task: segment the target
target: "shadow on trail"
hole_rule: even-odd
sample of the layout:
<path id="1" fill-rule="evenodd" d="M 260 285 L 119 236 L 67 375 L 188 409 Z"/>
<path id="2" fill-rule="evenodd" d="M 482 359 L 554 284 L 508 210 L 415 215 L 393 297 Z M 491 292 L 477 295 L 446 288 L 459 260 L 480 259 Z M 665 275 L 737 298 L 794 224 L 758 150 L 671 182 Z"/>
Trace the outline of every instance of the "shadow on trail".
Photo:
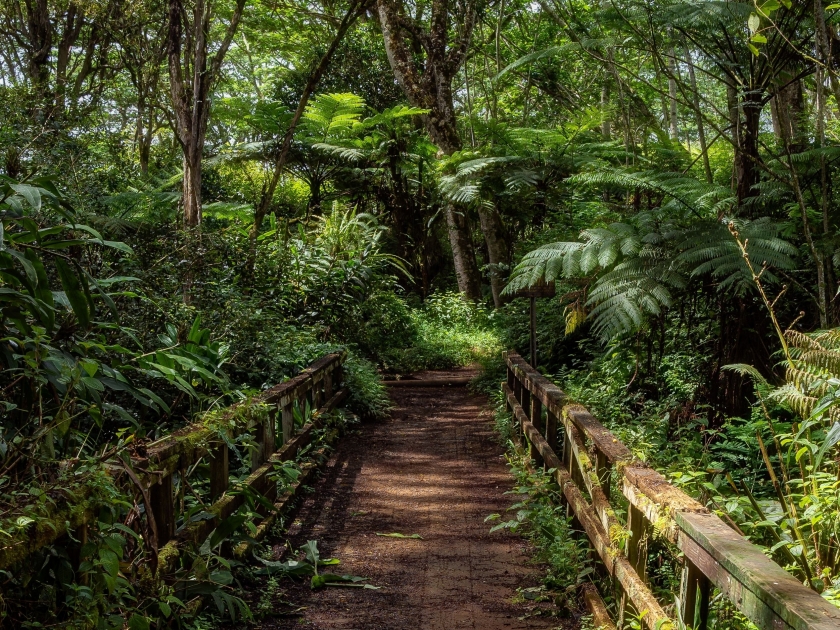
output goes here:
<path id="1" fill-rule="evenodd" d="M 308 540 L 318 540 L 322 558 L 335 557 L 342 561 L 332 572 L 366 577 L 381 590 L 332 587 L 312 592 L 307 581 L 280 580 L 276 592 L 254 593 L 253 609 L 261 597 L 272 611 L 258 626 L 267 629 L 311 628 L 328 630 L 453 630 L 457 629 L 506 630 L 577 628 L 576 624 L 548 616 L 549 606 L 517 599 L 517 589 L 539 585 L 542 571 L 529 562 L 527 545 L 521 537 L 506 530 L 490 534 L 485 518 L 491 513 L 502 513 L 519 498 L 505 493 L 514 486 L 492 428 L 492 416 L 483 397 L 471 394 L 463 387 L 431 388 L 401 387 L 390 390 L 396 407 L 387 420 L 365 423 L 341 440 L 331 461 L 284 538 L 272 541 L 277 553 L 289 542 L 296 550 Z M 384 533 L 419 534 L 423 540 L 377 536 Z"/>

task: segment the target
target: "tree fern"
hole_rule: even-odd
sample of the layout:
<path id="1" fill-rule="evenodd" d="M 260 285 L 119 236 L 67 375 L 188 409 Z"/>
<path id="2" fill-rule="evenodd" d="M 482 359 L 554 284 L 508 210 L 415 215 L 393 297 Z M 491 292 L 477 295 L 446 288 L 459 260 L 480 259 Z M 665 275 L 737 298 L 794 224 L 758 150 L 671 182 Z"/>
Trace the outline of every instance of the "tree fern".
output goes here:
<path id="1" fill-rule="evenodd" d="M 364 99 L 354 94 L 348 93 L 344 94 L 323 94 L 313 97 L 305 109 L 300 127 L 314 138 L 324 141 L 331 137 L 341 136 L 360 123 L 362 115 L 366 107 Z"/>
<path id="2" fill-rule="evenodd" d="M 753 288 L 754 282 L 750 271 L 737 244 L 729 232 L 728 226 L 722 221 L 698 223 L 685 231 L 685 236 L 676 246 L 681 252 L 676 259 L 686 262 L 691 269 L 690 276 L 709 275 L 720 282 L 718 287 L 722 290 L 733 289 L 741 294 Z M 766 218 L 753 221 L 734 221 L 742 239 L 746 240 L 748 253 L 753 264 L 766 267 L 762 280 L 772 283 L 778 280 L 772 269 L 792 269 L 795 264 L 793 257 L 797 254 L 797 249 L 777 236 L 781 228 Z"/>
<path id="3" fill-rule="evenodd" d="M 672 304 L 674 292 L 684 288 L 691 278 L 705 276 L 715 281 L 720 291 L 736 291 L 742 294 L 755 289 L 752 274 L 728 228 L 729 220 L 717 218 L 732 202 L 729 190 L 674 173 L 631 172 L 618 169 L 600 169 L 571 179 L 580 185 L 622 187 L 655 192 L 664 198 L 659 208 L 638 214 L 629 221 L 582 231 L 579 242 L 563 242 L 544 245 L 526 254 L 514 270 L 505 291 L 510 294 L 543 280 L 548 282 L 562 278 L 589 277 L 590 288 L 587 306 L 596 330 L 605 338 L 636 330 L 651 316 L 657 316 Z M 735 220 L 739 233 L 747 241 L 747 251 L 754 265 L 764 268 L 762 279 L 767 285 L 779 281 L 774 271 L 794 269 L 797 250 L 779 236 L 780 226 L 765 218 L 753 221 Z"/>

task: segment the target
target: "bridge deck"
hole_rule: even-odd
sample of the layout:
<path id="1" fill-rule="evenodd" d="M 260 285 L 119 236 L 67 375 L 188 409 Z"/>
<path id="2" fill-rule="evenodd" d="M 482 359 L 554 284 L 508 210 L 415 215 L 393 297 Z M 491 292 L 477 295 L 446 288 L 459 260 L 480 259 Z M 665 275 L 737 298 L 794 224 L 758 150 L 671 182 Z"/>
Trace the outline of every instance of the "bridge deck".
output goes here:
<path id="1" fill-rule="evenodd" d="M 358 434 L 343 438 L 321 481 L 303 507 L 289 533 L 295 548 L 312 538 L 318 540 L 323 557 L 339 557 L 343 563 L 334 572 L 370 577 L 370 583 L 384 588 L 378 591 L 349 588 L 329 588 L 313 592 L 306 583 L 294 585 L 281 580 L 276 607 L 277 616 L 264 619 L 262 628 L 294 628 L 388 630 L 453 630 L 460 629 L 503 630 L 576 627 L 570 622 L 537 615 L 539 605 L 512 602 L 517 588 L 539 585 L 540 570 L 529 563 L 527 545 L 520 536 L 501 531 L 489 535 L 485 516 L 503 511 L 519 498 L 505 493 L 513 484 L 491 426 L 492 417 L 483 398 L 468 393 L 463 387 L 429 388 L 402 387 L 391 391 L 396 407 L 388 420 L 363 424 Z M 378 537 L 376 533 L 420 534 L 424 540 Z M 457 374 L 431 373 L 424 377 L 451 377 Z M 306 608 L 289 615 L 299 606 Z"/>

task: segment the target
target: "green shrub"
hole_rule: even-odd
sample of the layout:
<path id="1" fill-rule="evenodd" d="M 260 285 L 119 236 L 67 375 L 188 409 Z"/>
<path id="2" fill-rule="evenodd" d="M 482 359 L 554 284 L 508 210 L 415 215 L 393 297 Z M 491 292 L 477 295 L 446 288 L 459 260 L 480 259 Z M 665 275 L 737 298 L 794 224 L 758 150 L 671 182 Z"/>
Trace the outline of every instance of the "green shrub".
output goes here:
<path id="1" fill-rule="evenodd" d="M 379 314 L 368 329 L 365 338 L 376 337 L 379 341 L 374 356 L 385 371 L 401 373 L 433 369 L 443 369 L 470 365 L 501 354 L 502 346 L 500 328 L 495 315 L 490 311 L 473 303 L 463 300 L 459 294 L 448 292 L 429 296 L 423 303 L 412 308 L 408 306 L 405 300 L 392 294 L 380 303 L 388 306 L 387 316 Z"/>

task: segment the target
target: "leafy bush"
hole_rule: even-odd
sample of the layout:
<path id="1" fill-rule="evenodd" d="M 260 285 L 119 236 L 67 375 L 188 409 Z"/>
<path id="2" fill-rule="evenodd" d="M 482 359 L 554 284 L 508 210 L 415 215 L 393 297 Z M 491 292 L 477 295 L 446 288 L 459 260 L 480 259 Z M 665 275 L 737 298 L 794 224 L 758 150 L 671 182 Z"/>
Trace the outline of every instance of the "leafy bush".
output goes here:
<path id="1" fill-rule="evenodd" d="M 495 314 L 474 303 L 466 301 L 457 293 L 438 293 L 430 296 L 421 304 L 416 304 L 410 307 L 407 301 L 395 295 L 380 299 L 377 305 L 386 305 L 385 314 L 373 318 L 364 338 L 377 340 L 376 344 L 369 346 L 384 370 L 401 373 L 432 369 L 442 369 L 469 365 L 493 357 L 500 356 L 502 350 L 501 333 Z"/>

